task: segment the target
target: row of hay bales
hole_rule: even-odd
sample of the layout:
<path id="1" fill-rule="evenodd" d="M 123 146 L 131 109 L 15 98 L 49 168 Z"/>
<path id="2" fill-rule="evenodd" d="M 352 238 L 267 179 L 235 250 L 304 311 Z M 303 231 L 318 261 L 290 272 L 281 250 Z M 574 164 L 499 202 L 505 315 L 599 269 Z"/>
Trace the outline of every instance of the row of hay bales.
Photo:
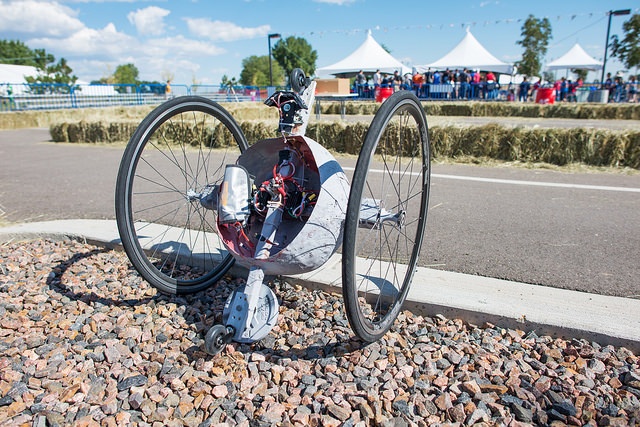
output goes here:
<path id="1" fill-rule="evenodd" d="M 24 128 L 47 127 L 58 123 L 83 121 L 94 122 L 109 120 L 116 122 L 128 121 L 130 120 L 140 122 L 156 107 L 152 105 L 128 106 L 93 108 L 44 110 L 34 110 L 7 112 L 0 112 L 0 130 L 20 129 Z M 267 107 L 261 103 L 255 102 L 244 102 L 242 103 L 223 103 L 224 108 L 235 117 L 241 117 L 245 120 L 278 120 L 278 111 Z"/>
<path id="2" fill-rule="evenodd" d="M 433 158 L 464 158 L 468 157 L 485 158 L 507 161 L 540 162 L 563 166 L 572 163 L 580 163 L 596 166 L 626 167 L 640 169 L 640 131 L 616 131 L 580 128 L 562 129 L 507 127 L 496 124 L 489 124 L 484 126 L 470 127 L 458 127 L 454 126 L 434 127 L 428 129 Z M 321 123 L 308 126 L 307 134 L 324 146 L 339 152 L 358 154 L 368 128 L 367 123 L 357 123 L 346 125 L 339 123 Z M 389 132 L 392 136 L 399 133 Z M 393 147 L 393 142 L 386 147 Z"/>
<path id="3" fill-rule="evenodd" d="M 570 129 L 516 128 L 492 124 L 483 126 L 471 127 L 432 127 L 429 132 L 433 156 L 437 158 L 455 158 L 466 157 L 487 158 L 507 161 L 540 162 L 558 165 L 577 163 L 600 166 L 628 167 L 640 170 L 640 131 L 617 131 L 576 128 Z M 64 123 L 52 125 L 50 131 L 53 140 L 57 142 L 74 142 L 97 143 L 126 142 L 135 129 L 138 123 L 129 121 L 114 123 L 94 122 Z M 341 153 L 358 154 L 368 128 L 368 123 L 321 122 L 309 124 L 306 134 L 327 148 Z M 261 121 L 244 121 L 239 124 L 250 143 L 275 136 L 274 123 Z M 226 138 L 217 138 L 216 146 L 223 146 L 233 142 Z M 222 128 L 211 130 L 217 135 L 221 134 Z"/>
<path id="4" fill-rule="evenodd" d="M 422 102 L 423 106 L 427 115 L 438 116 L 464 116 L 487 117 L 522 117 L 545 118 L 588 119 L 640 120 L 640 104 L 606 104 L 584 103 L 559 103 L 551 105 L 546 105 L 531 103 L 501 102 L 476 102 L 467 101 L 463 102 Z M 347 115 L 368 115 L 375 114 L 381 104 L 369 102 L 355 101 L 346 103 L 345 108 Z M 340 114 L 340 103 L 337 102 L 321 104 L 322 114 Z"/>
<path id="5" fill-rule="evenodd" d="M 531 103 L 501 102 L 478 102 L 474 101 L 458 102 L 448 102 L 430 101 L 421 103 L 427 114 L 433 116 L 517 117 L 584 119 L 603 119 L 640 120 L 640 104 L 604 104 L 582 103 L 560 103 L 552 105 L 543 105 Z M 107 120 L 120 121 L 132 119 L 141 121 L 151 110 L 154 106 L 131 106 L 127 107 L 93 108 L 39 111 L 27 111 L 0 113 L 0 129 L 12 129 L 49 126 L 53 124 L 68 121 L 94 121 Z M 267 108 L 261 102 L 223 103 L 223 105 L 233 116 L 246 120 L 277 120 L 278 114 L 274 108 Z M 372 115 L 378 110 L 381 104 L 368 101 L 353 101 L 346 103 L 346 113 L 350 115 Z M 340 114 L 340 102 L 322 102 L 321 107 L 323 114 Z"/>

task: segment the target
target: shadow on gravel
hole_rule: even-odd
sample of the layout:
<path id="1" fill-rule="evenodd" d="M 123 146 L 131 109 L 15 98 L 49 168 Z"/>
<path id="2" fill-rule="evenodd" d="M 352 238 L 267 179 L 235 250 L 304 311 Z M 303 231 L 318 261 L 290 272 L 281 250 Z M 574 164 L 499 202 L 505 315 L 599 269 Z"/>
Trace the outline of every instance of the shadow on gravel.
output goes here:
<path id="1" fill-rule="evenodd" d="M 58 262 L 51 270 L 46 279 L 48 288 L 74 301 L 80 301 L 90 306 L 101 305 L 112 307 L 136 307 L 146 305 L 150 306 L 156 311 L 162 306 L 176 305 L 175 315 L 181 317 L 188 328 L 196 332 L 191 338 L 193 345 L 187 348 L 184 352 L 190 362 L 200 359 L 210 357 L 204 350 L 204 336 L 210 327 L 222 321 L 222 310 L 227 299 L 234 288 L 244 283 L 242 279 L 228 277 L 206 290 L 190 295 L 166 295 L 156 291 L 153 295 L 137 298 L 126 297 L 120 298 L 113 296 L 121 293 L 114 290 L 114 286 L 125 287 L 120 283 L 126 280 L 135 282 L 138 290 L 148 286 L 127 260 L 126 277 L 116 274 L 115 278 L 105 278 L 96 277 L 101 275 L 108 276 L 102 271 L 93 271 L 92 263 L 106 262 L 99 257 L 108 257 L 115 250 L 108 248 L 100 248 L 85 252 L 75 253 L 72 257 Z M 314 333 L 309 337 L 304 337 L 300 333 L 292 331 L 287 318 L 288 312 L 307 310 L 305 298 L 300 298 L 299 292 L 284 283 L 277 281 L 275 292 L 279 300 L 281 308 L 280 323 L 265 339 L 249 345 L 245 344 L 231 343 L 235 350 L 246 354 L 256 352 L 269 359 L 318 360 L 329 358 L 338 358 L 364 348 L 368 345 L 354 337 L 344 318 L 336 324 L 330 319 L 313 319 Z M 160 346 L 170 339 L 159 332 L 155 339 Z M 87 278 L 96 283 L 87 284 Z M 87 277 L 78 279 L 78 275 Z M 113 335 L 107 338 L 118 338 Z M 335 299 L 333 295 L 327 297 Z"/>
<path id="2" fill-rule="evenodd" d="M 122 305 L 135 306 L 141 304 L 147 304 L 152 300 L 156 299 L 156 297 L 152 297 L 140 299 L 113 299 L 109 297 L 99 295 L 92 291 L 88 292 L 76 292 L 62 282 L 65 274 L 74 264 L 97 255 L 111 252 L 113 250 L 106 248 L 102 248 L 93 250 L 89 252 L 75 254 L 69 259 L 61 262 L 53 268 L 47 279 L 47 284 L 49 288 L 73 300 L 80 301 L 88 304 L 94 302 L 110 306 L 124 306 Z"/>

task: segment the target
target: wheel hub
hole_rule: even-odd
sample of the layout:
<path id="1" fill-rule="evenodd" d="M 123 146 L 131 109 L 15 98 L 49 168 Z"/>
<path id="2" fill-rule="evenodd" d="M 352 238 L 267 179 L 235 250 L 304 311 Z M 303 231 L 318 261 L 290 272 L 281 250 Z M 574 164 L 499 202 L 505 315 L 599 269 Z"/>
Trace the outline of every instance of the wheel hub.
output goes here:
<path id="1" fill-rule="evenodd" d="M 232 327 L 236 332 L 233 339 L 238 342 L 248 343 L 260 340 L 266 336 L 276 324 L 279 310 L 279 305 L 276 297 L 273 291 L 267 286 L 261 283 L 260 287 L 256 307 L 253 313 L 248 313 L 249 307 L 247 295 L 245 291 L 245 285 L 235 289 L 226 301 L 223 312 L 223 323 L 228 327 Z M 245 329 L 245 320 L 247 316 L 251 316 L 250 324 Z"/>

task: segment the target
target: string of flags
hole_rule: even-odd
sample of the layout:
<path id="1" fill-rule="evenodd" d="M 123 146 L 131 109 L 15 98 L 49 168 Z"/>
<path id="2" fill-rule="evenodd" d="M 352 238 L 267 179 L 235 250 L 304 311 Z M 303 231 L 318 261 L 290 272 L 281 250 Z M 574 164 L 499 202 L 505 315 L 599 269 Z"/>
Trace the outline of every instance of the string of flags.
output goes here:
<path id="1" fill-rule="evenodd" d="M 505 19 L 476 21 L 444 24 L 427 24 L 403 26 L 376 26 L 372 28 L 341 29 L 333 30 L 298 32 L 288 34 L 296 37 L 307 36 L 322 36 L 326 34 L 341 34 L 354 35 L 372 30 L 387 32 L 401 30 L 442 30 L 446 28 L 454 28 L 458 26 L 462 28 L 503 24 L 522 23 L 528 18 L 503 18 Z M 576 13 L 568 15 L 545 16 L 539 19 L 547 18 L 551 21 L 560 21 L 564 19 L 568 19 L 572 21 L 577 18 L 588 17 L 587 19 L 606 17 L 609 12 L 590 12 Z M 638 13 L 640 8 L 635 8 L 633 12 Z"/>

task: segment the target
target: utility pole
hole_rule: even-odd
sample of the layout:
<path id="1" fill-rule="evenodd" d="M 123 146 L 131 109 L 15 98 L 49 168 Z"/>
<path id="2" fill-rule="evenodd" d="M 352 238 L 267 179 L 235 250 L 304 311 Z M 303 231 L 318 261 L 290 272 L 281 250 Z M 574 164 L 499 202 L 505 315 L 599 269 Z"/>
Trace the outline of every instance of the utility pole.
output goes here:
<path id="1" fill-rule="evenodd" d="M 607 31 L 605 45 L 604 57 L 602 70 L 601 77 L 601 88 L 605 87 L 604 86 L 605 70 L 606 66 L 607 58 L 608 47 L 610 34 L 611 18 L 613 16 L 629 15 L 631 11 L 630 9 L 623 9 L 625 10 L 608 11 L 608 16 L 609 14 Z"/>
<path id="2" fill-rule="evenodd" d="M 281 37 L 281 35 L 276 33 L 272 34 L 269 34 L 268 37 L 269 58 L 269 72 L 270 86 L 273 86 L 272 69 L 272 56 L 271 43 L 271 39 L 274 38 L 276 39 Z"/>

